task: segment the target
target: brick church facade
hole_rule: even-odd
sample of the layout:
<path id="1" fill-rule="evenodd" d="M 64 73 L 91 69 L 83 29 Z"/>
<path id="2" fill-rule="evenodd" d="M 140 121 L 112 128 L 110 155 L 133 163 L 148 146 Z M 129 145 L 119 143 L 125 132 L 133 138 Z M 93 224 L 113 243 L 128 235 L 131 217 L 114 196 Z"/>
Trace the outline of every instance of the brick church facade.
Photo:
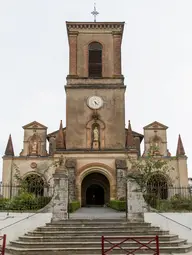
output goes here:
<path id="1" fill-rule="evenodd" d="M 156 150 L 154 156 L 164 157 L 174 169 L 169 176 L 162 176 L 166 182 L 173 186 L 182 187 L 188 187 L 188 179 L 187 160 L 180 135 L 178 141 L 176 155 L 172 156 L 168 150 L 167 135 L 167 126 L 156 121 L 144 127 L 144 134 L 140 134 L 132 130 L 130 122 L 125 120 L 125 87 L 121 66 L 121 47 L 124 27 L 124 23 L 118 22 L 66 22 L 69 44 L 69 71 L 65 88 L 66 96 L 66 114 L 62 113 L 66 118 L 66 128 L 61 122 L 58 130 L 48 134 L 46 126 L 36 121 L 23 126 L 24 133 L 23 146 L 20 155 L 15 156 L 11 135 L 9 138 L 3 159 L 3 185 L 16 185 L 15 173 L 19 173 L 22 178 L 29 181 L 38 180 L 47 185 L 53 185 L 53 175 L 56 168 L 56 164 L 62 155 L 69 175 L 69 201 L 79 200 L 82 206 L 91 205 L 102 205 L 113 199 L 122 199 L 125 195 L 125 177 L 130 168 L 129 156 L 136 159 L 142 156 L 144 160 L 151 145 L 155 146 Z M 4 197 L 12 197 L 11 191 L 6 188 L 3 192 Z M 144 152 L 141 153 L 140 145 L 144 140 Z M 127 128 L 124 127 L 128 122 Z"/>

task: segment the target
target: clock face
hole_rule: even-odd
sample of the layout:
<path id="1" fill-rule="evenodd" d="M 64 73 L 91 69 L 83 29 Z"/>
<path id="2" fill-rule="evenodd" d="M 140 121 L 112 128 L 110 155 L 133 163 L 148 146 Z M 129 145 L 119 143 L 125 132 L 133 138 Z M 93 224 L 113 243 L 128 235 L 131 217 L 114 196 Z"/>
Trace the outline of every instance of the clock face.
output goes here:
<path id="1" fill-rule="evenodd" d="M 103 105 L 103 101 L 101 97 L 97 96 L 92 96 L 90 97 L 89 97 L 87 102 L 88 106 L 92 109 L 98 109 L 102 107 Z"/>

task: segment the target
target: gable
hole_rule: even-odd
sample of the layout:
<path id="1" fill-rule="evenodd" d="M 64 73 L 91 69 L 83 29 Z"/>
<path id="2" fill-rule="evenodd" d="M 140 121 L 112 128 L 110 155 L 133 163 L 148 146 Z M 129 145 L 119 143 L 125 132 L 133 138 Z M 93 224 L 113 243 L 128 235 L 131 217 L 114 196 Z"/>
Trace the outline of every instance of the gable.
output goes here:
<path id="1" fill-rule="evenodd" d="M 155 121 L 151 123 L 144 127 L 144 130 L 150 130 L 151 129 L 152 130 L 157 129 L 166 130 L 168 127 L 160 123 L 160 122 Z"/>
<path id="2" fill-rule="evenodd" d="M 24 126 L 23 125 L 23 129 L 47 129 L 47 127 L 40 123 L 36 121 L 34 121 L 30 123 Z"/>

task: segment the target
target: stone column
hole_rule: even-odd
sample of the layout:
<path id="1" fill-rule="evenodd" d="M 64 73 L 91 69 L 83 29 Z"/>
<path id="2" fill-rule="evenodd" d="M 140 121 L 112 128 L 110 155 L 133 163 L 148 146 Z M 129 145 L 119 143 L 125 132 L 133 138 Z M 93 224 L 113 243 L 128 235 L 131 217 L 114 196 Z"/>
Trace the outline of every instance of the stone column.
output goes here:
<path id="1" fill-rule="evenodd" d="M 144 222 L 144 212 L 147 211 L 147 205 L 143 197 L 142 191 L 141 193 L 139 190 L 139 185 L 133 180 L 129 180 L 128 178 L 127 183 L 127 217 L 128 221 Z"/>
<path id="2" fill-rule="evenodd" d="M 67 159 L 65 165 L 68 171 L 68 177 L 69 193 L 69 202 L 76 200 L 76 159 Z"/>
<path id="3" fill-rule="evenodd" d="M 69 66 L 69 76 L 77 76 L 77 39 L 78 33 L 76 32 L 70 32 L 69 35 L 69 44 L 70 52 L 69 57 L 70 61 Z"/>
<path id="4" fill-rule="evenodd" d="M 52 222 L 63 220 L 67 220 L 68 218 L 68 174 L 66 168 L 65 169 L 64 165 L 60 165 L 60 167 L 56 169 L 55 174 L 53 174 L 54 182 L 54 193 L 52 201 L 53 201 L 52 216 Z"/>
<path id="5" fill-rule="evenodd" d="M 117 193 L 117 199 L 126 198 L 126 177 L 127 167 L 126 160 L 120 159 L 116 159 L 116 177 Z"/>
<path id="6" fill-rule="evenodd" d="M 121 47 L 122 35 L 120 33 L 116 32 L 114 32 L 113 35 L 113 41 L 114 49 L 113 47 L 114 51 L 113 50 L 114 54 L 114 59 L 113 57 L 114 65 L 114 76 L 121 76 Z"/>

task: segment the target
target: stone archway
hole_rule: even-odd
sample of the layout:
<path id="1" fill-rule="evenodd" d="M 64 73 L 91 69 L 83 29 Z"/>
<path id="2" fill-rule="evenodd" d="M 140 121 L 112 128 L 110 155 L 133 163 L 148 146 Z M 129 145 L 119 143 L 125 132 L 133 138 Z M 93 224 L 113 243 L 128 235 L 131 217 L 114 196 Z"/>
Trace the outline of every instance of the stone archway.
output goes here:
<path id="1" fill-rule="evenodd" d="M 106 176 L 100 173 L 97 172 L 93 173 L 95 172 L 88 174 L 83 180 L 81 186 L 81 205 L 84 206 L 102 206 L 110 201 L 110 185 L 109 181 L 106 177 Z"/>

